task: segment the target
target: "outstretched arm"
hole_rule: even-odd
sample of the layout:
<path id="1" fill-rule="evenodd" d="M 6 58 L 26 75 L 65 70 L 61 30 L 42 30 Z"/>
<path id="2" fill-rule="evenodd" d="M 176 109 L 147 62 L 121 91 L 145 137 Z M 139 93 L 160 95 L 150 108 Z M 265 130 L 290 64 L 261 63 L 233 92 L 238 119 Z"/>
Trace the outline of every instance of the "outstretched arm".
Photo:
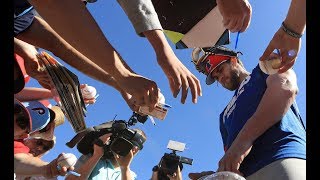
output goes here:
<path id="1" fill-rule="evenodd" d="M 82 1 L 76 0 L 70 0 L 66 1 L 62 0 L 30 0 L 30 2 L 41 16 L 63 39 L 89 59 L 91 60 L 114 78 L 119 86 L 126 92 L 132 95 L 136 101 L 136 104 L 143 106 L 147 106 L 153 109 L 157 103 L 158 97 L 158 88 L 155 82 L 129 71 L 121 61 L 119 55 L 105 37 L 98 25 L 85 6 Z"/>
<path id="2" fill-rule="evenodd" d="M 36 56 L 36 55 L 38 52 L 35 46 L 34 46 L 15 37 L 14 38 L 14 52 L 23 58 L 24 62 L 25 69 L 28 75 L 35 79 L 44 87 L 48 89 L 50 89 L 50 82 L 46 74 L 40 67 L 40 65 Z"/>
<path id="3" fill-rule="evenodd" d="M 58 171 L 57 166 L 57 159 L 55 159 L 49 163 L 47 162 L 42 161 L 41 159 L 25 153 L 16 153 L 18 154 L 14 154 L 14 171 L 16 174 L 23 175 L 40 175 L 49 178 L 55 177 L 59 175 L 64 176 L 65 176 L 67 172 L 67 168 L 66 167 L 62 167 L 60 171 Z M 70 170 L 73 170 L 73 167 L 71 167 Z"/>
<path id="4" fill-rule="evenodd" d="M 41 18 L 36 16 L 33 21 L 27 32 L 26 31 L 15 36 L 19 39 L 36 46 L 40 47 L 49 51 L 59 58 L 75 68 L 81 72 L 100 81 L 104 83 L 108 83 L 106 76 L 109 75 L 101 69 L 101 68 L 84 56 L 74 48 L 52 29 L 48 23 Z"/>
<path id="5" fill-rule="evenodd" d="M 267 79 L 267 88 L 258 106 L 256 112 L 252 116 L 245 124 L 235 139 L 232 144 L 223 157 L 219 162 L 219 167 L 218 171 L 231 171 L 236 173 L 241 174 L 238 170 L 243 160 L 249 153 L 252 147 L 254 141 L 271 127 L 280 121 L 285 114 L 293 103 L 298 90 L 296 76 L 293 70 L 290 70 L 286 72 L 281 74 L 276 74 L 270 75 Z"/>
<path id="6" fill-rule="evenodd" d="M 217 0 L 217 5 L 221 14 L 223 18 L 223 23 L 226 29 L 228 29 L 232 32 L 242 32 L 246 31 L 246 30 L 250 24 L 252 12 L 251 6 L 248 0 Z"/>
<path id="7" fill-rule="evenodd" d="M 93 62 L 83 55 L 62 38 L 59 34 L 55 32 L 47 22 L 41 18 L 36 16 L 33 21 L 32 25 L 29 28 L 29 30 L 24 32 L 17 35 L 17 38 L 23 41 L 42 48 L 47 50 L 51 52 L 65 62 L 78 70 L 83 73 L 97 80 L 113 87 L 119 91 L 120 87 L 116 83 L 114 78 Z M 28 56 L 33 59 L 37 60 L 36 53 L 32 53 L 31 49 L 30 51 L 24 50 L 23 54 L 24 53 L 28 53 L 34 56 Z M 122 61 L 127 68 L 132 72 L 133 72 L 127 65 L 124 61 Z"/>
<path id="8" fill-rule="evenodd" d="M 168 79 L 173 96 L 175 97 L 179 94 L 180 90 L 182 91 L 181 96 L 181 102 L 184 103 L 188 93 L 189 87 L 192 94 L 192 100 L 195 104 L 197 101 L 197 97 L 201 95 L 201 86 L 199 81 L 180 61 L 176 56 L 173 51 L 164 35 L 158 16 L 151 1 L 149 0 L 117 0 L 120 5 L 127 15 L 131 22 L 137 34 L 147 37 L 148 40 L 152 46 L 156 54 L 158 62 Z"/>
<path id="9" fill-rule="evenodd" d="M 93 155 L 86 160 L 80 167 L 75 170 L 76 172 L 80 174 L 80 177 L 75 176 L 71 174 L 69 174 L 66 178 L 66 180 L 87 180 L 95 167 L 104 153 L 104 148 L 95 144 L 93 145 L 94 150 Z M 110 139 L 111 133 L 109 133 L 100 137 L 100 140 L 105 144 Z"/>
<path id="10" fill-rule="evenodd" d="M 274 35 L 272 39 L 263 54 L 260 58 L 260 60 L 266 60 L 271 53 L 276 49 L 279 49 L 281 53 L 282 61 L 280 68 L 279 73 L 283 73 L 289 69 L 293 66 L 295 62 L 301 46 L 301 37 L 305 30 L 306 26 L 306 0 L 292 0 L 290 7 L 285 20 L 284 19 L 283 24 Z M 287 29 L 292 32 L 299 36 L 296 36 L 284 31 Z"/>
<path id="11" fill-rule="evenodd" d="M 130 73 L 122 64 L 114 49 L 105 37 L 99 26 L 89 12 L 85 6 L 82 1 L 76 0 L 71 0 L 67 1 L 61 0 L 30 0 L 30 2 L 45 21 L 64 39 L 84 55 L 94 62 L 103 69 L 107 72 L 113 75 L 116 79 L 124 76 L 128 76 Z"/>
<path id="12" fill-rule="evenodd" d="M 50 90 L 43 88 L 30 87 L 26 87 L 23 89 L 18 93 L 14 95 L 18 100 L 22 102 L 31 101 L 37 101 L 47 99 L 51 99 L 53 98 L 53 94 L 52 94 L 51 90 Z"/>
<path id="13" fill-rule="evenodd" d="M 143 32 L 148 39 L 148 40 L 153 47 L 157 56 L 157 60 L 162 69 L 166 75 L 168 79 L 173 96 L 177 97 L 181 89 L 181 103 L 185 103 L 189 89 L 191 90 L 192 98 L 193 103 L 197 103 L 197 98 L 202 95 L 201 87 L 200 82 L 183 64 L 176 56 L 168 43 L 162 30 L 152 30 Z"/>

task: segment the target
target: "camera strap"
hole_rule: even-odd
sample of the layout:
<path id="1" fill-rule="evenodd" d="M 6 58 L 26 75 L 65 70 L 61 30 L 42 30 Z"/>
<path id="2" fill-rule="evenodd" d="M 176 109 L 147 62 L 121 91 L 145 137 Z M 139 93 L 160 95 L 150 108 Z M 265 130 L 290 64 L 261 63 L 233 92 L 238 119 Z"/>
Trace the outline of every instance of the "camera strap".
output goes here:
<path id="1" fill-rule="evenodd" d="M 94 131 L 98 131 L 105 128 L 111 128 L 113 123 L 114 122 L 106 122 L 108 123 L 104 123 L 100 125 L 87 128 L 79 132 L 68 142 L 65 144 L 70 148 L 72 148 L 83 139 L 83 137 L 90 132 Z"/>

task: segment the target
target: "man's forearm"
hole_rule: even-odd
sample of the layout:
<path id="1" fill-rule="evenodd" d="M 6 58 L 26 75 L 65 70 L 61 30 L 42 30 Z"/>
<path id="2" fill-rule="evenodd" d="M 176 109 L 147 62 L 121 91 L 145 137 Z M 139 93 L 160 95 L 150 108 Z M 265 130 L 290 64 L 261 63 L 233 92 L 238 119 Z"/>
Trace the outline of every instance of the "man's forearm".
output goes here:
<path id="1" fill-rule="evenodd" d="M 53 95 L 51 91 L 47 89 L 43 88 L 27 87 L 26 87 L 19 92 L 20 93 L 15 94 L 15 98 L 19 99 L 18 100 L 23 102 L 28 101 L 36 101 L 40 100 L 49 99 L 53 98 Z"/>
<path id="2" fill-rule="evenodd" d="M 23 153 L 19 153 L 14 155 L 14 171 L 16 174 L 23 175 L 40 175 L 45 176 L 47 171 L 46 167 L 47 167 L 46 165 L 50 163 L 46 162 L 43 161 L 39 158 L 34 157 L 28 154 Z"/>
<path id="3" fill-rule="evenodd" d="M 128 167 L 121 167 L 121 178 L 122 176 L 121 180 L 133 180 L 133 178 L 131 174 L 130 168 Z"/>
<path id="4" fill-rule="evenodd" d="M 107 40 L 96 22 L 84 5 L 82 1 L 76 0 L 70 0 L 66 1 L 62 0 L 30 0 L 30 2 L 38 12 L 59 35 L 68 42 L 80 52 L 111 75 L 117 80 L 131 75 L 130 71 L 126 69 L 121 62 L 119 57 L 112 46 Z"/>
<path id="5" fill-rule="evenodd" d="M 19 39 L 15 37 L 14 38 L 14 52 L 18 54 L 24 54 L 24 48 L 22 48 L 26 45 L 29 45 L 25 43 L 27 42 L 22 41 Z M 32 46 L 31 44 L 30 46 Z"/>
<path id="6" fill-rule="evenodd" d="M 151 31 L 147 31 L 143 32 L 144 34 L 147 38 L 150 43 L 155 51 L 157 56 L 161 56 L 170 55 L 174 53 L 171 48 L 165 37 L 165 36 L 162 30 L 149 30 Z M 160 59 L 162 59 L 161 57 Z"/>
<path id="7" fill-rule="evenodd" d="M 101 82 L 109 85 L 113 87 L 119 91 L 119 87 L 116 83 L 114 78 L 97 65 L 91 61 L 86 57 L 78 51 L 67 42 L 58 34 L 40 17 L 35 17 L 32 25 L 30 28 L 31 30 L 27 32 L 20 35 L 19 38 L 20 38 L 44 49 L 51 51 L 54 55 L 58 57 L 71 66 L 75 68 L 79 71 Z M 128 68 L 127 64 L 123 61 L 121 62 Z M 47 39 L 51 39 L 49 44 Z"/>
<path id="8" fill-rule="evenodd" d="M 292 0 L 291 3 L 290 7 L 287 14 L 286 18 L 284 22 L 288 28 L 299 34 L 303 34 L 306 26 L 306 0 Z"/>

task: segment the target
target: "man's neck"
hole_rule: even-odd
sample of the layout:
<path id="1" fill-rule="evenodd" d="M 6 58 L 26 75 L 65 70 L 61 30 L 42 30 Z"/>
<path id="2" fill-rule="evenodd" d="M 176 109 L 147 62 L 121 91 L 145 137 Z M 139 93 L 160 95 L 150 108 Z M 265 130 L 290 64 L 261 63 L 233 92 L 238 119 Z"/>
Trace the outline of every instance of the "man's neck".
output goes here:
<path id="1" fill-rule="evenodd" d="M 250 73 L 248 71 L 244 70 L 242 71 L 241 71 L 239 76 L 240 78 L 240 83 L 244 81 L 246 78 L 246 77 L 250 75 Z"/>
<path id="2" fill-rule="evenodd" d="M 109 161 L 112 163 L 112 164 L 114 168 L 116 168 L 120 167 L 118 163 L 115 159 L 113 159 Z"/>

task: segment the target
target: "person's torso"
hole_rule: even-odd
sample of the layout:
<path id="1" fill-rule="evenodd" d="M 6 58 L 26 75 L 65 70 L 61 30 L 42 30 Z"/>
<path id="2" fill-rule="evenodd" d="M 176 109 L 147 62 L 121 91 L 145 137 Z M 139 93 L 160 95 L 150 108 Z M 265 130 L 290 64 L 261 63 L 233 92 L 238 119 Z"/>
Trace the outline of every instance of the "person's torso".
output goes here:
<path id="1" fill-rule="evenodd" d="M 121 171 L 120 167 L 115 168 L 110 161 L 106 160 L 99 160 L 99 161 L 94 168 L 91 173 L 88 179 L 91 180 L 102 180 L 100 179 L 107 180 L 121 180 Z M 133 179 L 136 179 L 136 174 L 132 171 L 130 170 Z"/>
<path id="2" fill-rule="evenodd" d="M 306 133 L 301 119 L 299 119 L 299 112 L 295 110 L 293 104 L 281 120 L 270 128 L 255 141 L 249 155 L 245 158 L 240 167 L 240 171 L 247 176 L 255 172 L 261 168 L 274 161 L 283 158 L 295 157 L 305 159 L 306 155 Z M 258 66 L 257 66 L 249 76 L 244 80 L 236 91 L 232 99 L 224 110 L 220 116 L 220 130 L 223 138 L 225 150 L 229 148 L 239 132 L 247 121 L 255 112 L 262 98 L 267 87 L 266 82 L 267 75 L 262 72 Z"/>

